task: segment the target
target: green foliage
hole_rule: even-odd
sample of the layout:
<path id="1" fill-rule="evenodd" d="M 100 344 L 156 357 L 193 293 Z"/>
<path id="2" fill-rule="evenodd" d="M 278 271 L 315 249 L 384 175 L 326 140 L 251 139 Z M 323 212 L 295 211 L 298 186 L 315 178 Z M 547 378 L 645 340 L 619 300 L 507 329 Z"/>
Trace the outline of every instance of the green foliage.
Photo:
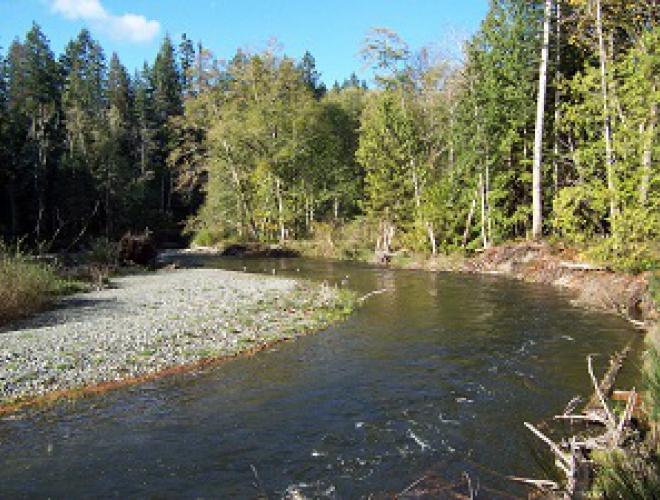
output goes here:
<path id="1" fill-rule="evenodd" d="M 166 35 L 153 62 L 131 77 L 114 53 L 107 62 L 102 46 L 82 29 L 57 60 L 40 28 L 35 24 L 23 40 L 13 42 L 0 62 L 0 232 L 7 241 L 25 237 L 31 246 L 57 249 L 84 245 L 98 236 L 114 239 L 128 230 L 152 229 L 162 242 L 177 239 L 181 228 L 199 244 L 214 244 L 229 239 L 271 241 L 313 238 L 331 254 L 360 255 L 370 247 L 418 252 L 468 250 L 529 236 L 531 217 L 531 164 L 543 10 L 542 1 L 504 0 L 491 3 L 481 27 L 465 46 L 464 62 L 458 65 L 426 47 L 415 51 L 394 31 L 379 27 L 368 33 L 360 54 L 374 71 L 376 88 L 370 89 L 354 75 L 329 91 L 321 81 L 314 58 L 308 51 L 298 62 L 281 54 L 273 45 L 258 53 L 239 51 L 225 63 L 184 35 L 178 47 Z M 660 29 L 652 1 L 603 1 L 607 102 L 602 87 L 596 21 L 587 1 L 561 2 L 561 23 L 553 17 L 544 133 L 542 138 L 544 234 L 579 247 L 615 268 L 636 272 L 657 267 L 660 235 L 660 126 L 657 121 L 660 98 Z M 605 123 L 611 128 L 611 141 L 605 141 Z M 606 142 L 611 142 L 611 162 L 607 163 Z"/>
<path id="2" fill-rule="evenodd" d="M 593 189 L 589 187 L 580 185 L 562 188 L 554 200 L 554 209 L 553 226 L 558 236 L 572 244 L 584 244 L 588 241 L 592 241 L 598 235 L 602 236 L 604 231 L 601 222 L 606 209 L 607 200 L 603 189 Z"/>

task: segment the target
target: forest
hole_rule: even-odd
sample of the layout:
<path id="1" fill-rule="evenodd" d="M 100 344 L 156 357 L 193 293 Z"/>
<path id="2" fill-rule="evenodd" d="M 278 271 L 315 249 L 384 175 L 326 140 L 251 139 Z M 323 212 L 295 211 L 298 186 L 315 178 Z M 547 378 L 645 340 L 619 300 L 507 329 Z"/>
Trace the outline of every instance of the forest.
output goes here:
<path id="1" fill-rule="evenodd" d="M 361 251 L 441 253 L 478 250 L 510 240 L 541 238 L 583 249 L 593 258 L 633 272 L 657 267 L 660 253 L 660 128 L 657 121 L 660 98 L 660 10 L 655 0 L 493 0 L 478 32 L 465 43 L 461 61 L 432 46 L 412 50 L 395 31 L 377 27 L 367 33 L 360 51 L 364 68 L 374 72 L 374 80 L 368 84 L 355 75 L 326 88 L 309 51 L 298 61 L 287 56 L 275 42 L 258 52 L 240 51 L 224 60 L 184 34 L 179 41 L 166 36 L 154 61 L 131 74 L 115 54 L 107 55 L 88 30 L 82 30 L 57 57 L 37 23 L 21 40 L 13 40 L 0 61 L 0 233 L 5 241 L 44 252 L 77 249 L 98 238 L 116 240 L 127 231 L 151 230 L 163 245 L 191 239 L 202 246 L 243 239 L 268 243 L 316 240 L 341 248 L 342 257 L 354 257 Z"/>

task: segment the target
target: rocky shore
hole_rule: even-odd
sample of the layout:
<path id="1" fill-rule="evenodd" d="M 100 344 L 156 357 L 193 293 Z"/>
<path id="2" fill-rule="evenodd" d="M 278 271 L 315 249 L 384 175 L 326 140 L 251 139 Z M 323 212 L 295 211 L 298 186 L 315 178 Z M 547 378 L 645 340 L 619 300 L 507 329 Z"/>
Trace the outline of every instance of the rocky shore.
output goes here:
<path id="1" fill-rule="evenodd" d="M 346 314 L 350 308 L 350 300 L 340 292 L 324 286 L 293 280 L 213 269 L 189 269 L 123 277 L 112 280 L 111 288 L 65 297 L 55 309 L 9 325 L 0 331 L 0 407 L 54 393 L 137 378 L 178 367 L 248 351 L 319 328 Z"/>

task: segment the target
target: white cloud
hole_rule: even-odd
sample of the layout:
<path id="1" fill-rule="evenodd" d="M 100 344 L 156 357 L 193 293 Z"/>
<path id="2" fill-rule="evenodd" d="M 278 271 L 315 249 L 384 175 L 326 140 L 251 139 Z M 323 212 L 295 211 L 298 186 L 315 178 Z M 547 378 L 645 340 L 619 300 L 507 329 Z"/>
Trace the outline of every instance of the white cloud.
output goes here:
<path id="1" fill-rule="evenodd" d="M 160 32 L 160 23 L 155 20 L 148 20 L 145 16 L 131 13 L 127 13 L 120 15 L 115 15 L 107 11 L 99 0 L 51 0 L 51 7 L 52 11 L 63 16 L 68 19 L 75 20 L 83 19 L 90 22 L 94 28 L 105 33 L 118 40 L 133 42 L 149 42 Z"/>
<path id="2" fill-rule="evenodd" d="M 121 16 L 112 16 L 111 21 L 109 26 L 110 34 L 121 40 L 127 40 L 133 42 L 147 42 L 153 39 L 158 33 L 160 29 L 160 23 L 155 20 L 147 20 L 144 16 L 129 13 Z"/>
<path id="3" fill-rule="evenodd" d="M 75 20 L 80 19 L 92 20 L 99 19 L 106 19 L 110 14 L 105 10 L 98 0 L 53 0 L 52 5 L 52 10 L 57 13 L 61 14 L 66 18 Z"/>

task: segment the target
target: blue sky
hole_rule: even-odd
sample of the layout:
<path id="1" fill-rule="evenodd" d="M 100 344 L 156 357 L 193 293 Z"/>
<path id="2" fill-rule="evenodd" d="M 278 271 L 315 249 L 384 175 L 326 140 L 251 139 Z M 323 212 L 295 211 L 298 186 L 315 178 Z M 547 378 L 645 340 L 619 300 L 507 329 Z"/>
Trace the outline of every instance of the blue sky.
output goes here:
<path id="1" fill-rule="evenodd" d="M 341 81 L 355 70 L 362 79 L 369 76 L 360 72 L 361 62 L 358 56 L 359 46 L 371 27 L 387 27 L 396 31 L 414 49 L 431 44 L 450 54 L 457 55 L 460 42 L 476 31 L 487 10 L 487 0 L 328 0 L 322 3 L 296 0 L 0 0 L 0 44 L 4 51 L 14 37 L 22 38 L 34 20 L 39 23 L 50 40 L 52 49 L 58 55 L 67 42 L 84 26 L 89 28 L 105 49 L 108 56 L 115 50 L 130 71 L 141 66 L 144 60 L 153 61 L 163 35 L 167 32 L 177 41 L 183 32 L 195 41 L 201 40 L 217 57 L 229 59 L 239 47 L 257 50 L 264 48 L 271 37 L 277 38 L 287 55 L 298 58 L 307 50 L 313 54 L 324 81 L 329 84 L 337 80 Z"/>

